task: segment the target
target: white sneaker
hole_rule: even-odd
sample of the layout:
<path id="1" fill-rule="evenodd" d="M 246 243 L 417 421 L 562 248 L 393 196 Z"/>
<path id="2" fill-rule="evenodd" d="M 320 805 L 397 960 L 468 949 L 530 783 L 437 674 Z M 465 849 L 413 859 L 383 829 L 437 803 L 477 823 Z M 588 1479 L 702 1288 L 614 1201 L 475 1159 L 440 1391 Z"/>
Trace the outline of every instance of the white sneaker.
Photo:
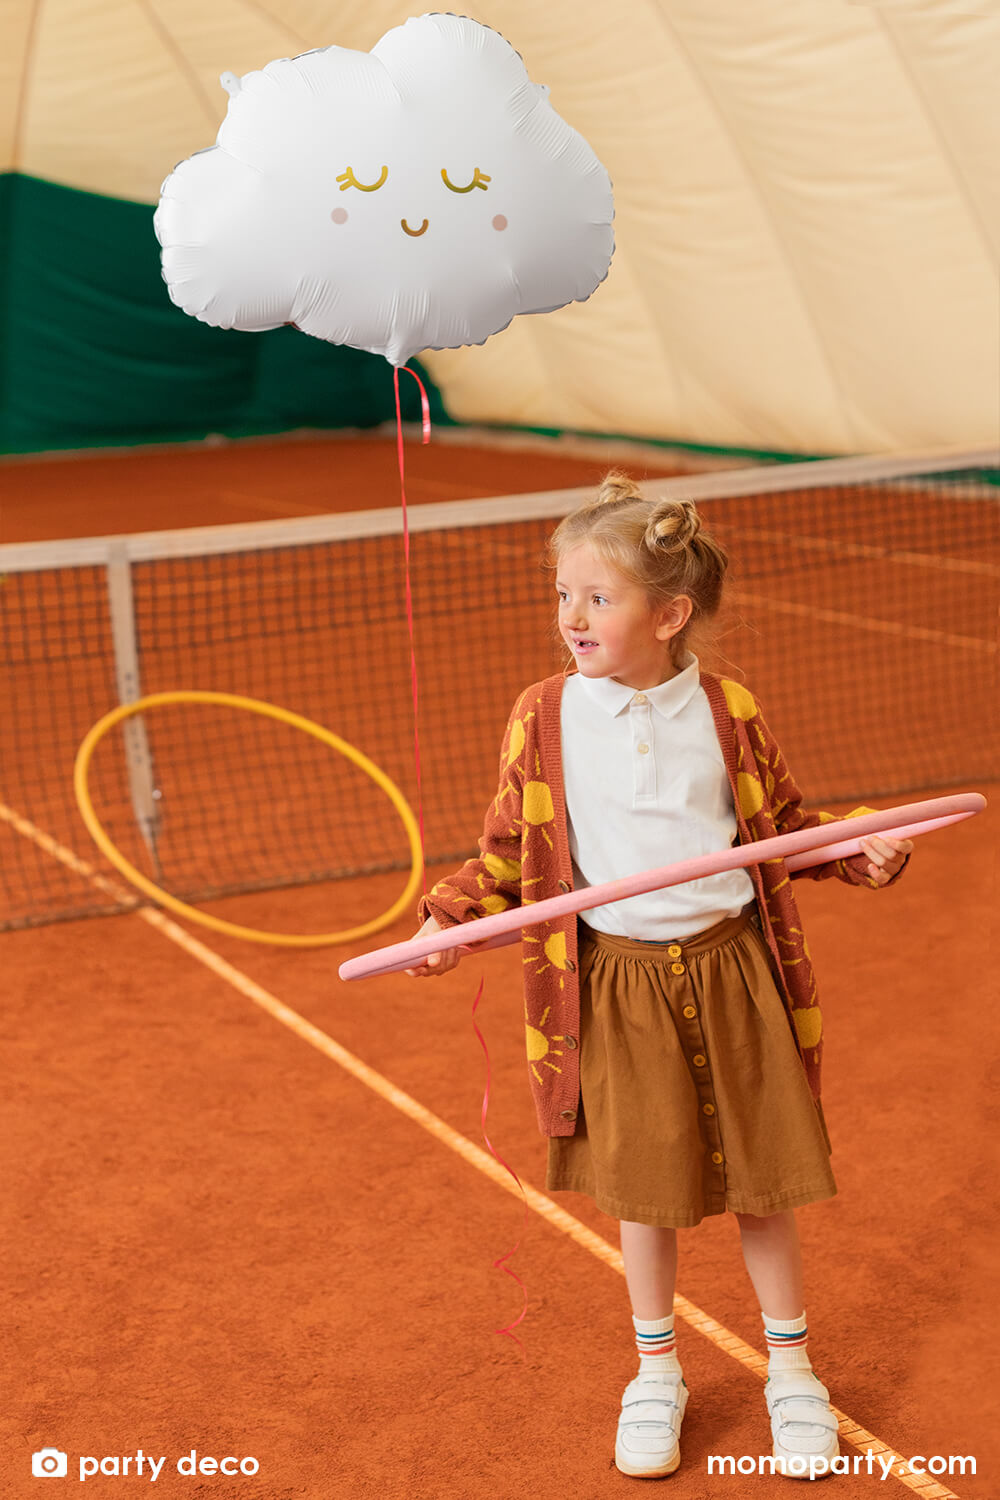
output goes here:
<path id="1" fill-rule="evenodd" d="M 615 1463 L 620 1472 L 633 1477 L 661 1477 L 674 1472 L 680 1464 L 679 1440 L 682 1421 L 689 1394 L 686 1383 L 679 1374 L 640 1374 L 630 1382 L 623 1395 L 616 1440 Z"/>
<path id="2" fill-rule="evenodd" d="M 812 1479 L 823 1477 L 832 1471 L 825 1466 L 816 1470 L 810 1467 L 810 1460 L 823 1458 L 828 1461 L 839 1455 L 838 1422 L 829 1404 L 829 1392 L 812 1371 L 800 1370 L 775 1371 L 765 1382 L 765 1396 L 771 1421 L 774 1458 L 786 1460 L 784 1465 L 776 1465 L 776 1471 L 790 1477 Z"/>

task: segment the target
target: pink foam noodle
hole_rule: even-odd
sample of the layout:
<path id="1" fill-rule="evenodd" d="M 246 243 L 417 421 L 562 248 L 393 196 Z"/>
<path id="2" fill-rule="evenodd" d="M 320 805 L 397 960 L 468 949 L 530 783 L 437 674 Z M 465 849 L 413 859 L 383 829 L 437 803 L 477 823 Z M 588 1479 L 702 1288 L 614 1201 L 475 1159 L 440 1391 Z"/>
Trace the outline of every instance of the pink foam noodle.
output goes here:
<path id="1" fill-rule="evenodd" d="M 388 946 L 343 962 L 338 969 L 340 978 L 347 981 L 391 973 L 418 966 L 427 955 L 457 947 L 461 952 L 481 952 L 517 941 L 522 928 L 534 926 L 612 902 L 734 869 L 781 858 L 790 871 L 861 853 L 860 839 L 880 832 L 897 838 L 911 838 L 971 817 L 986 809 L 986 798 L 975 792 L 965 792 L 890 808 L 730 848 L 514 908 L 499 914 L 452 926 L 444 931 Z M 469 927 L 474 926 L 476 940 L 470 940 Z"/>

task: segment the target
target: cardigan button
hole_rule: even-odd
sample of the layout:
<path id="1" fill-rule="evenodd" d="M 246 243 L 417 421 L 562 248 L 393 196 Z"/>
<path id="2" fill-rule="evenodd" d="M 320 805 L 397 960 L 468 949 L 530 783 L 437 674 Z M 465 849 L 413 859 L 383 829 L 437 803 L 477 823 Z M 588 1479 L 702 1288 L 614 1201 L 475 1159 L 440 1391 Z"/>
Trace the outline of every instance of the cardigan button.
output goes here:
<path id="1" fill-rule="evenodd" d="M 576 972 L 576 963 L 571 959 L 566 959 L 566 969 L 571 972 Z"/>
<path id="2" fill-rule="evenodd" d="M 576 1049 L 578 1045 L 577 1039 L 573 1036 L 567 1034 L 564 1038 L 566 1046 L 571 1049 Z"/>
<path id="3" fill-rule="evenodd" d="M 572 887 L 564 880 L 560 880 L 558 883 L 558 888 L 561 893 L 568 893 Z"/>
<path id="4" fill-rule="evenodd" d="M 567 1109 L 560 1112 L 563 1119 L 570 1120 L 575 1120 L 577 1117 L 577 1112 L 571 1109 Z"/>

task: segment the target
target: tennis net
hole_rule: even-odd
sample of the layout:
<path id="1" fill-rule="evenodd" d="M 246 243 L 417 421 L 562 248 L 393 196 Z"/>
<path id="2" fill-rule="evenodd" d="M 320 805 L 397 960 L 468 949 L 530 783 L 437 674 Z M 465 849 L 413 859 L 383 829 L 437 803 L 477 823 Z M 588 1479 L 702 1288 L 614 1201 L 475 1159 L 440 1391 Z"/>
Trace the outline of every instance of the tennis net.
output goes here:
<path id="1" fill-rule="evenodd" d="M 121 900 L 61 866 L 12 820 L 22 819 L 104 869 L 84 830 L 72 793 L 73 758 L 87 729 L 116 703 L 175 689 L 207 689 L 266 699 L 323 724 L 373 758 L 417 806 L 400 511 L 395 509 L 276 522 L 0 547 L 0 804 L 0 929 L 130 909 L 143 897 Z M 1000 453 L 986 450 L 897 460 L 834 460 L 648 481 L 645 493 L 689 496 L 731 556 L 729 597 L 711 643 L 698 647 L 704 665 L 746 682 L 755 693 L 811 806 L 896 797 L 992 781 L 998 774 L 998 603 L 1000 599 Z M 410 862 L 401 823 L 385 796 L 351 764 L 297 730 L 229 708 L 179 705 L 147 712 L 108 734 L 95 754 L 90 779 L 96 812 L 122 853 L 158 883 L 185 901 L 405 867 Z M 509 708 L 523 687 L 565 665 L 555 634 L 552 579 L 543 565 L 544 544 L 556 521 L 592 492 L 560 492 L 410 508 L 411 562 L 416 629 L 426 854 L 430 863 L 473 853 L 483 813 L 495 789 L 498 751 Z"/>

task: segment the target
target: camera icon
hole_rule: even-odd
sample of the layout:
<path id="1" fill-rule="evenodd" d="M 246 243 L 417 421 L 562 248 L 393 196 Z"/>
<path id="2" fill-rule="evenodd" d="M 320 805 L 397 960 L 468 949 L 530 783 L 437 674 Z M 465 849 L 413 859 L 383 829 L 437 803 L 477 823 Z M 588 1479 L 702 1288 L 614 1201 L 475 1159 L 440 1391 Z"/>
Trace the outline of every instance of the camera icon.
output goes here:
<path id="1" fill-rule="evenodd" d="M 32 1454 L 32 1475 L 39 1477 L 65 1477 L 67 1473 L 67 1457 L 66 1453 L 51 1447 L 45 1447 Z"/>

